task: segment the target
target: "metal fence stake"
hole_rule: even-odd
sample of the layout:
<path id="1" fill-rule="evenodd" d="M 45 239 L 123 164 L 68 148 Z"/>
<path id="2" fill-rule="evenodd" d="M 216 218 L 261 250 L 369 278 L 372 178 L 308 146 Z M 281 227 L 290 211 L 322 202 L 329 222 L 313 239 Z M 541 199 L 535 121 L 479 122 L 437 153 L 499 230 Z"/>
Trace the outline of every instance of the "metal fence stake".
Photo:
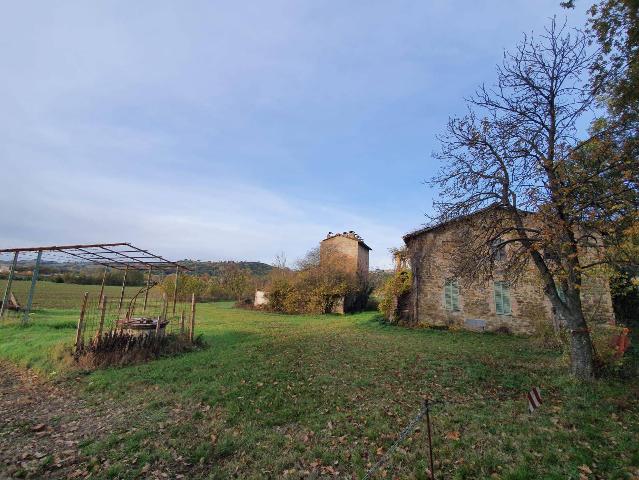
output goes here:
<path id="1" fill-rule="evenodd" d="M 368 470 L 362 480 L 370 480 L 377 471 L 382 466 L 390 459 L 391 455 L 406 438 L 414 432 L 415 428 L 425 415 L 428 415 L 428 411 L 429 405 L 427 401 L 424 401 L 418 413 L 400 433 L 396 441 L 389 447 L 384 455 Z M 434 479 L 431 469 L 431 480 Z M 429 424 L 429 433 L 430 431 L 430 422 Z M 430 454 L 432 455 L 432 449 Z M 430 441 L 430 434 L 429 439 Z M 432 456 L 431 460 L 432 463 Z"/>
<path id="2" fill-rule="evenodd" d="M 430 405 L 428 400 L 425 400 L 424 403 L 426 414 L 427 427 L 428 435 L 429 455 L 430 459 L 430 476 L 431 480 L 435 480 L 434 465 L 432 443 L 432 437 L 430 417 Z"/>

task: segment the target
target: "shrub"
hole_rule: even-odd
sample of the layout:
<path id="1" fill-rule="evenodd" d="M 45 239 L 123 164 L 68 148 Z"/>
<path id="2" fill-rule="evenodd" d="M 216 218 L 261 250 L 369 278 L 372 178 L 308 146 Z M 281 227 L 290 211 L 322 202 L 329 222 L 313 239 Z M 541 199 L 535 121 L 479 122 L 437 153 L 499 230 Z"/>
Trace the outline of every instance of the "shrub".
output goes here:
<path id="1" fill-rule="evenodd" d="M 592 322 L 590 330 L 595 356 L 595 362 L 598 375 L 603 376 L 620 374 L 624 370 L 629 371 L 633 366 L 629 364 L 635 360 L 628 353 L 630 346 L 629 329 L 621 325 L 614 325 Z M 543 347 L 561 349 L 566 360 L 569 361 L 571 335 L 569 330 L 563 326 L 556 331 L 549 322 L 538 322 L 534 337 Z"/>
<path id="2" fill-rule="evenodd" d="M 333 251 L 321 261 L 319 249 L 313 249 L 298 264 L 298 270 L 291 270 L 284 267 L 271 271 L 270 279 L 265 289 L 268 293 L 269 302 L 266 308 L 272 311 L 289 314 L 321 314 L 334 312 L 343 303 L 344 311 L 358 311 L 364 309 L 367 303 L 370 290 L 366 284 L 359 279 L 356 274 L 344 268 L 345 263 L 342 256 Z"/>
<path id="3" fill-rule="evenodd" d="M 409 293 L 412 285 L 412 273 L 408 270 L 398 270 L 393 276 L 386 280 L 380 291 L 379 310 L 387 320 L 394 322 L 398 320 L 398 315 L 397 308 L 401 298 Z"/>
<path id="4" fill-rule="evenodd" d="M 272 280 L 267 288 L 269 301 L 268 309 L 277 312 L 291 314 L 307 313 L 320 314 L 332 312 L 343 298 L 357 294 L 358 289 L 353 278 L 343 272 L 317 267 L 313 267 Z"/>
<path id="5" fill-rule="evenodd" d="M 628 358 L 625 354 L 630 344 L 629 335 L 629 329 L 619 325 L 599 324 L 594 324 L 591 329 L 591 336 L 595 353 L 596 363 L 600 374 L 606 374 L 617 373 L 622 369 L 624 362 Z"/>

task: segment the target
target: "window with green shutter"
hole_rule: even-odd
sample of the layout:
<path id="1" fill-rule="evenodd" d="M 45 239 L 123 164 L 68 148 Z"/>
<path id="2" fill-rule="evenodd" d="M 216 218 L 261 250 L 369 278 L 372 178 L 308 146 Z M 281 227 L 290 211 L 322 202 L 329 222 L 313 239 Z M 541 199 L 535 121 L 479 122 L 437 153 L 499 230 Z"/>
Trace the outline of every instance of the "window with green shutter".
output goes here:
<path id="1" fill-rule="evenodd" d="M 444 292 L 445 308 L 450 311 L 459 311 L 459 286 L 457 280 L 451 279 L 446 281 L 444 288 Z"/>
<path id="2" fill-rule="evenodd" d="M 498 281 L 494 283 L 494 287 L 495 309 L 498 315 L 509 315 L 512 313 L 511 311 L 510 290 L 508 282 Z"/>

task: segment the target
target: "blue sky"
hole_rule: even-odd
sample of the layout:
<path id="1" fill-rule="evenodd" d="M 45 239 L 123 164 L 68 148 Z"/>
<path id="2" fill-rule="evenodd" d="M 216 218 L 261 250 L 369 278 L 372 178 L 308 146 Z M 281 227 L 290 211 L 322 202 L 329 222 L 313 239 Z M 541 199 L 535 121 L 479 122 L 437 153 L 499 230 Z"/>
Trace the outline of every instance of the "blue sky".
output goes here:
<path id="1" fill-rule="evenodd" d="M 464 114 L 464 100 L 480 82 L 492 82 L 504 48 L 514 47 L 524 32 L 540 31 L 552 15 L 568 16 L 568 25 L 582 27 L 588 1 L 572 12 L 561 9 L 559 0 L 467 1 L 289 1 L 232 2 L 154 1 L 3 2 L 0 23 L 0 158 L 3 184 L 0 193 L 3 209 L 0 246 L 128 241 L 173 258 L 261 260 L 270 263 L 280 251 L 294 261 L 331 231 L 357 230 L 372 247 L 371 266 L 389 267 L 388 248 L 401 245 L 402 234 L 423 224 L 435 193 L 421 183 L 435 172 L 438 164 L 431 157 L 448 116 Z"/>

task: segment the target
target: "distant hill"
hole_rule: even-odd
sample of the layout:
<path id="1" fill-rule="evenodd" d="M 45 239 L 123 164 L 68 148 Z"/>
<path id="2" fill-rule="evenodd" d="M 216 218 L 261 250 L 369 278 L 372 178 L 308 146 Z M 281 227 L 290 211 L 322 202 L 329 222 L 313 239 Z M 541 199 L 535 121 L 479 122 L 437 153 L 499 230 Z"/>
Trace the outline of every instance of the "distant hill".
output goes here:
<path id="1" fill-rule="evenodd" d="M 245 261 L 211 261 L 191 260 L 187 259 L 178 261 L 180 264 L 184 265 L 198 275 L 205 274 L 212 276 L 216 276 L 222 273 L 224 269 L 235 266 L 248 271 L 257 276 L 265 276 L 275 267 L 261 262 Z"/>

